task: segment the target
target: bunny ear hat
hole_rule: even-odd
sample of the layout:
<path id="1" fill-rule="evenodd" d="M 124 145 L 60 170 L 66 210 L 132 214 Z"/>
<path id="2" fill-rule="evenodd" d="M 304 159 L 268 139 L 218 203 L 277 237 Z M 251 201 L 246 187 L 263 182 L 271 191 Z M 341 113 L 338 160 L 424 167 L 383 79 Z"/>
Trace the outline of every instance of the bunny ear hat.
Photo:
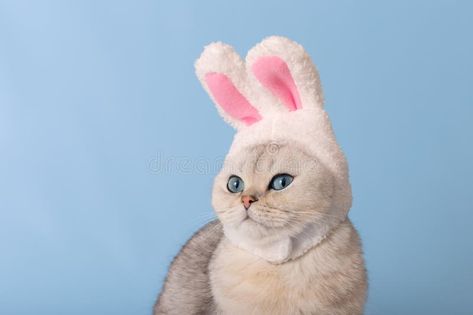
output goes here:
<path id="1" fill-rule="evenodd" d="M 243 147 L 260 144 L 281 143 L 297 143 L 330 171 L 335 179 L 335 187 L 329 221 L 322 224 L 309 223 L 301 235 L 287 237 L 283 240 L 271 240 L 264 244 L 259 241 L 247 239 L 235 231 L 224 227 L 225 234 L 234 244 L 251 252 L 273 263 L 279 263 L 299 257 L 322 240 L 332 228 L 345 219 L 352 202 L 351 188 L 348 177 L 348 168 L 346 160 L 335 138 L 329 118 L 323 107 L 323 97 L 318 73 L 310 58 L 302 46 L 284 37 L 273 36 L 265 39 L 250 50 L 244 62 L 231 46 L 218 42 L 207 45 L 195 65 L 197 77 L 214 102 L 221 116 L 237 130 L 228 155 L 234 153 Z"/>

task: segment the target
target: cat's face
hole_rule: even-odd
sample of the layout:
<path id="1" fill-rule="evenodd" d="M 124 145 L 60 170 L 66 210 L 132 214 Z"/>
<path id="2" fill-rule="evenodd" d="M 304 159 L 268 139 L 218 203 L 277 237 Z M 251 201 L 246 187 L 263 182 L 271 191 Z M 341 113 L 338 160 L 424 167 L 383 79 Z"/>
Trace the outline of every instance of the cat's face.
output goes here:
<path id="1" fill-rule="evenodd" d="M 328 170 L 320 163 L 294 144 L 287 144 L 281 145 L 273 143 L 244 148 L 228 157 L 221 172 L 217 176 L 214 183 L 212 202 L 214 208 L 222 224 L 231 228 L 252 238 L 265 237 L 282 233 L 286 235 L 294 235 L 300 233 L 307 223 L 317 221 L 322 223 L 330 217 L 330 209 L 334 188 L 334 179 Z"/>

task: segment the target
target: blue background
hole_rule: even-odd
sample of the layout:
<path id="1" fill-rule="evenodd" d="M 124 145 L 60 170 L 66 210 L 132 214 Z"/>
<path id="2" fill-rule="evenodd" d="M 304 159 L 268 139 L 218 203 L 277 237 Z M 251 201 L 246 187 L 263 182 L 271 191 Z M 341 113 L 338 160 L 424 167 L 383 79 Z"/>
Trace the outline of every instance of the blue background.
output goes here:
<path id="1" fill-rule="evenodd" d="M 304 45 L 320 69 L 326 97 L 326 105 L 341 144 L 349 160 L 355 199 L 350 215 L 362 235 L 370 281 L 370 290 L 366 314 L 471 314 L 473 286 L 473 155 L 472 142 L 473 6 L 471 1 L 232 1 L 30 1 L 0 1 L 0 314 L 149 314 L 171 259 L 193 231 L 212 218 L 210 195 L 215 168 L 229 146 L 233 132 L 219 117 L 193 73 L 193 63 L 206 43 L 218 40 L 230 43 L 242 54 L 265 36 L 276 34 L 288 36 Z"/>

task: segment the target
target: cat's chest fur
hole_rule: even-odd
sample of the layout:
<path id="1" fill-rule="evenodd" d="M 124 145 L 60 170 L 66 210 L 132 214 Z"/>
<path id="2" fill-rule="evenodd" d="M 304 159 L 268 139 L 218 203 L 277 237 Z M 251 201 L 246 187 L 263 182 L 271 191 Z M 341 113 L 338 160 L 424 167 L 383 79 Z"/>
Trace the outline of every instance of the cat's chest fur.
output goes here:
<path id="1" fill-rule="evenodd" d="M 273 265 L 234 246 L 224 239 L 218 248 L 210 267 L 211 286 L 214 297 L 220 310 L 227 314 L 264 314 L 275 313 L 287 314 L 291 313 L 288 308 L 295 308 L 294 303 L 290 303 L 294 295 L 302 297 L 305 290 L 309 285 L 308 281 L 302 276 L 303 270 L 295 268 L 285 275 L 288 270 L 282 266 Z"/>
<path id="2" fill-rule="evenodd" d="M 337 310 L 340 306 L 345 309 L 355 300 L 360 299 L 352 295 L 360 289 L 360 281 L 364 287 L 364 274 L 358 279 L 361 270 L 356 270 L 359 266 L 360 255 L 357 246 L 353 247 L 351 236 L 352 231 L 351 225 L 338 228 L 338 233 L 327 240 L 298 259 L 277 265 L 269 263 L 233 245 L 224 237 L 215 252 L 211 263 L 209 267 L 211 288 L 216 303 L 221 313 L 230 314 L 338 314 Z M 352 314 L 358 314 L 359 310 L 354 307 Z"/>

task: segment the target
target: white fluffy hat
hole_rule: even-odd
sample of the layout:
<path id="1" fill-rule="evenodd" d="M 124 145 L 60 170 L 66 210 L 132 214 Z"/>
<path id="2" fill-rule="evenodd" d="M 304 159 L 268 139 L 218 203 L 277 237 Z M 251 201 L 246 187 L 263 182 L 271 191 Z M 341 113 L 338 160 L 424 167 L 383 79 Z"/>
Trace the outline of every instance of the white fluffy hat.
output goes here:
<path id="1" fill-rule="evenodd" d="M 332 172 L 336 183 L 332 212 L 337 222 L 333 221 L 333 225 L 344 219 L 351 205 L 352 197 L 348 174 L 347 162 L 335 138 L 328 115 L 323 108 L 323 97 L 318 73 L 310 58 L 302 46 L 284 37 L 273 36 L 265 39 L 250 50 L 244 62 L 231 46 L 219 42 L 208 45 L 195 63 L 196 73 L 201 83 L 214 102 L 222 117 L 237 130 L 230 150 L 229 155 L 244 146 L 266 143 L 299 143 L 322 164 Z"/>

